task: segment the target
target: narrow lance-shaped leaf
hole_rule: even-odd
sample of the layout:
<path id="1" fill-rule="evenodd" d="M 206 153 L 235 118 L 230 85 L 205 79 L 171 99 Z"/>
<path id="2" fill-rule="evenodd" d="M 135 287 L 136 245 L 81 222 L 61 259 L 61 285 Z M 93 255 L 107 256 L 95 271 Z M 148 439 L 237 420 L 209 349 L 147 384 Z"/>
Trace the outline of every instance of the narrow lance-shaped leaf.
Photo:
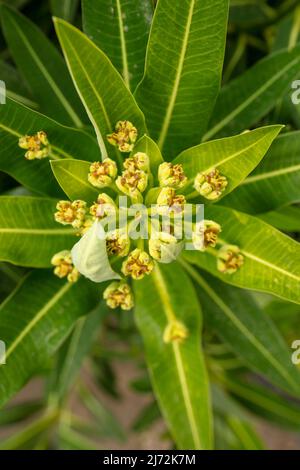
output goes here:
<path id="1" fill-rule="evenodd" d="M 55 26 L 69 69 L 78 92 L 94 126 L 103 158 L 109 155 L 110 157 L 121 158 L 116 147 L 112 147 L 107 141 L 106 136 L 114 131 L 116 123 L 121 120 L 128 120 L 134 124 L 138 131 L 139 135 L 143 135 L 145 131 L 145 120 L 133 97 L 120 76 L 104 53 L 80 31 L 71 25 L 62 20 L 55 19 Z"/>
<path id="2" fill-rule="evenodd" d="M 296 242 L 259 219 L 227 208 L 213 205 L 205 208 L 205 219 L 214 220 L 222 226 L 222 241 L 228 244 L 235 245 L 239 247 L 244 258 L 244 264 L 233 274 L 219 272 L 217 268 L 217 250 L 209 250 L 203 253 L 196 251 L 187 251 L 183 252 L 184 257 L 192 263 L 210 272 L 225 282 L 244 288 L 267 292 L 296 303 L 300 303 L 300 245 Z"/>
<path id="3" fill-rule="evenodd" d="M 62 189 L 70 200 L 81 199 L 91 204 L 96 200 L 98 195 L 101 190 L 94 187 L 88 181 L 88 176 L 90 165 L 90 163 L 85 161 L 70 159 L 64 159 L 66 160 L 51 161 L 51 167 L 55 177 Z"/>
<path id="4" fill-rule="evenodd" d="M 58 196 L 62 194 L 52 174 L 48 159 L 78 158 L 87 160 L 96 161 L 100 159 L 99 149 L 96 140 L 87 133 L 82 131 L 69 128 L 61 125 L 51 119 L 28 108 L 6 97 L 6 104 L 0 107 L 0 170 L 4 171 L 28 188 L 40 194 L 45 194 L 51 196 Z M 29 161 L 24 157 L 26 150 L 20 148 L 18 144 L 20 137 L 26 135 L 34 135 L 39 131 L 45 131 L 51 146 L 51 151 L 49 158 Z"/>
<path id="5" fill-rule="evenodd" d="M 83 0 L 82 4 L 83 14 L 83 30 L 97 46 L 109 57 L 113 64 L 123 77 L 126 84 L 133 91 L 143 75 L 145 54 L 147 42 L 153 10 L 152 0 L 145 0 L 141 1 L 131 0 Z"/>
<path id="6" fill-rule="evenodd" d="M 259 121 L 263 117 L 273 108 L 289 87 L 291 82 L 296 78 L 299 71 L 300 61 L 300 46 L 296 46 L 292 51 L 284 50 L 270 55 L 256 64 L 242 75 L 232 81 L 222 89 L 217 101 L 208 130 L 203 139 L 208 140 L 215 136 L 219 137 L 231 135 L 235 133 L 243 131 Z"/>
<path id="7" fill-rule="evenodd" d="M 42 32 L 38 27 L 24 16 L 2 3 L 1 8 L 1 19 L 4 34 L 14 59 L 19 69 L 24 76 L 33 94 L 40 105 L 40 109 L 48 115 L 67 125 L 74 125 L 77 127 L 82 127 L 82 120 L 86 120 L 86 116 L 75 90 L 62 57 L 52 43 Z"/>
<path id="8" fill-rule="evenodd" d="M 6 344 L 6 364 L 0 367 L 0 407 L 26 383 L 45 363 L 58 348 L 69 333 L 76 320 L 94 308 L 99 300 L 99 286 L 96 290 L 93 285 L 84 279 L 80 279 L 75 285 L 61 280 L 48 271 L 35 271 L 25 278 L 12 294 L 3 303 L 0 308 L 0 324 L 1 338 Z"/>
<path id="9" fill-rule="evenodd" d="M 16 69 L 12 65 L 2 60 L 0 62 L 0 78 L 5 82 L 5 88 L 6 96 L 34 109 L 37 109 L 38 107 L 37 103 L 35 103 L 30 92 L 23 82 L 22 78 Z"/>
<path id="10" fill-rule="evenodd" d="M 264 159 L 249 177 L 245 179 L 239 187 L 227 198 L 223 200 L 224 205 L 229 206 L 250 213 L 263 213 L 294 202 L 300 201 L 300 131 L 281 135 L 274 143 Z"/>
<path id="11" fill-rule="evenodd" d="M 10 197 L 2 196 L 0 199 L 0 260 L 23 266 L 34 267 L 47 267 L 51 266 L 51 259 L 54 254 L 65 249 L 70 249 L 76 241 L 75 231 L 73 228 L 65 227 L 55 222 L 54 217 L 55 208 L 57 201 L 53 199 L 26 197 Z"/>
<path id="12" fill-rule="evenodd" d="M 106 242 L 104 229 L 99 221 L 95 221 L 92 226 L 76 244 L 72 249 L 72 261 L 79 272 L 92 281 L 98 283 L 113 279 L 120 279 L 119 275 L 113 271 L 110 265 L 106 249 Z"/>
<path id="13" fill-rule="evenodd" d="M 269 224 L 272 225 L 278 229 L 287 232 L 300 232 L 300 207 L 296 206 L 286 206 L 276 211 L 273 211 L 258 215 L 260 218 Z"/>
<path id="14" fill-rule="evenodd" d="M 227 179 L 228 183 L 221 196 L 228 194 L 245 179 L 248 174 L 254 169 L 261 160 L 282 128 L 282 126 L 267 126 L 239 135 L 204 143 L 184 151 L 175 159 L 175 163 L 182 163 L 185 171 L 191 183 L 199 172 L 206 172 L 212 169 L 216 169 Z M 200 197 L 195 191 L 191 193 L 195 197 Z M 189 188 L 193 191 L 192 187 Z"/>
<path id="15" fill-rule="evenodd" d="M 145 114 L 151 137 L 157 141 L 159 146 L 166 154 L 166 158 L 170 160 L 175 157 L 178 152 L 201 141 L 201 137 L 205 131 L 219 89 L 223 62 L 227 20 L 228 0 L 215 0 L 212 4 L 211 0 L 184 0 L 177 2 L 170 0 L 159 0 L 156 8 L 147 49 L 145 72 L 144 77 L 136 92 L 137 99 Z"/>
<path id="16" fill-rule="evenodd" d="M 199 293 L 205 316 L 205 321 L 234 352 L 245 361 L 247 365 L 267 378 L 276 385 L 289 391 L 293 390 L 295 394 L 299 393 L 300 387 L 300 374 L 296 367 L 291 363 L 290 351 L 275 326 L 269 318 L 248 293 L 237 288 L 230 287 L 206 274 L 200 274 L 188 265 L 184 265 L 199 287 Z"/>
<path id="17" fill-rule="evenodd" d="M 201 321 L 201 311 L 192 285 L 182 269 L 177 265 L 168 266 L 156 265 L 152 274 L 148 277 L 135 283 L 136 311 L 136 320 L 144 340 L 146 351 L 146 357 L 155 393 L 162 412 L 167 422 L 178 449 L 207 449 L 212 447 L 211 414 L 207 375 L 200 345 Z M 176 319 L 188 328 L 188 336 L 181 343 L 177 340 L 166 343 L 163 338 L 166 327 Z"/>

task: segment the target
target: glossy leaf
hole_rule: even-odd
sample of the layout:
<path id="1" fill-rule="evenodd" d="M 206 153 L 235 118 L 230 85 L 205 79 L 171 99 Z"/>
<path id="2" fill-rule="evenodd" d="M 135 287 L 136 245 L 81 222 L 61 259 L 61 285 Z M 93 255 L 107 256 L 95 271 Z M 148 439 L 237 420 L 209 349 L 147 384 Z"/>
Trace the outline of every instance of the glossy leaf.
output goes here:
<path id="1" fill-rule="evenodd" d="M 54 254 L 62 250 L 71 248 L 76 241 L 75 230 L 71 227 L 65 227 L 55 222 L 53 214 L 54 214 L 57 201 L 53 199 L 26 197 L 11 197 L 1 196 L 0 201 L 0 260 L 23 266 L 34 267 L 47 267 L 51 266 L 51 259 Z"/>
<path id="2" fill-rule="evenodd" d="M 242 358 L 250 368 L 258 372 L 275 384 L 284 389 L 300 393 L 300 373 L 290 360 L 290 351 L 272 322 L 269 318 L 248 293 L 236 288 L 229 287 L 213 278 L 193 271 L 195 281 L 199 287 L 199 294 L 205 315 L 206 324 L 217 333 L 220 338 L 234 351 L 237 356 Z M 191 269 L 187 266 L 187 272 Z"/>
<path id="3" fill-rule="evenodd" d="M 292 206 L 288 207 L 284 207 L 275 211 L 268 212 L 260 215 L 259 217 L 266 222 L 271 225 L 272 225 L 278 229 L 287 232 L 300 232 L 300 208 L 296 206 Z"/>
<path id="4" fill-rule="evenodd" d="M 133 91 L 143 75 L 145 55 L 147 42 L 153 10 L 152 1 L 148 0 L 139 1 L 133 0 L 83 0 L 82 4 L 83 16 L 83 30 L 97 46 L 109 57 L 113 64 L 123 77 L 126 84 Z"/>
<path id="5" fill-rule="evenodd" d="M 205 208 L 205 218 L 219 223 L 222 227 L 222 240 L 227 243 L 239 246 L 244 257 L 244 265 L 233 274 L 220 273 L 217 269 L 217 250 L 202 253 L 195 251 L 187 251 L 183 252 L 184 257 L 192 263 L 210 272 L 225 282 L 244 288 L 267 292 L 296 303 L 300 303 L 300 273 L 299 269 L 300 257 L 300 247 L 298 243 L 257 218 L 223 207 L 211 206 Z"/>
<path id="6" fill-rule="evenodd" d="M 66 160 L 51 161 L 51 167 L 55 177 L 65 194 L 72 200 L 81 199 L 91 204 L 96 200 L 98 195 L 101 190 L 94 187 L 88 181 L 88 176 L 90 163 L 85 161 L 65 159 Z"/>
<path id="7" fill-rule="evenodd" d="M 210 401 L 208 388 L 207 375 L 202 354 L 200 348 L 201 312 L 194 290 L 187 277 L 178 265 L 166 266 L 156 265 L 152 275 L 140 281 L 135 283 L 136 311 L 136 321 L 143 337 L 146 350 L 146 357 L 155 393 L 163 415 L 167 422 L 178 449 L 207 449 L 212 446 Z M 167 344 L 162 340 L 167 323 L 175 317 L 186 325 L 189 331 L 188 336 L 182 343 L 174 342 Z"/>
<path id="8" fill-rule="evenodd" d="M 184 0 L 179 3 L 171 0 L 159 0 L 156 8 L 147 49 L 145 73 L 144 77 L 136 92 L 136 97 L 146 117 L 151 137 L 157 141 L 159 146 L 167 154 L 168 159 L 172 159 L 182 150 L 200 142 L 205 130 L 219 90 L 223 61 L 227 20 L 228 0 L 215 0 L 213 4 L 208 0 Z"/>
<path id="9" fill-rule="evenodd" d="M 79 4 L 79 0 L 50 0 L 51 2 L 51 9 L 53 16 L 56 16 L 65 20 L 71 22 L 74 20 Z"/>
<path id="10" fill-rule="evenodd" d="M 16 11 L 2 4 L 1 7 L 1 18 L 3 31 L 14 59 L 19 69 L 24 76 L 33 94 L 40 105 L 40 109 L 48 115 L 67 125 L 72 125 L 78 127 L 82 127 L 82 120 L 86 119 L 84 111 L 73 86 L 65 64 L 62 58 L 53 44 L 42 32 L 37 26 L 25 17 Z"/>
<path id="11" fill-rule="evenodd" d="M 242 183 L 223 203 L 231 207 L 250 213 L 263 213 L 294 202 L 300 201 L 300 131 L 281 135 L 274 143 L 264 159 L 251 175 L 246 179 Z"/>
<path id="12" fill-rule="evenodd" d="M 34 109 L 38 109 L 38 104 L 34 102 L 30 92 L 23 82 L 22 78 L 16 69 L 12 65 L 2 60 L 0 62 L 0 74 L 1 80 L 5 81 L 6 92 L 6 96 Z"/>
<path id="13" fill-rule="evenodd" d="M 75 284 L 69 283 L 54 276 L 52 272 L 46 271 L 35 271 L 25 278 L 15 290 L 0 307 L 0 323 L 1 339 L 6 343 L 6 364 L 0 367 L 0 405 L 2 405 L 25 384 L 34 373 L 39 370 L 58 348 L 69 333 L 76 320 L 91 310 L 99 300 L 99 286 L 96 290 L 92 285 L 82 278 Z"/>
<path id="14" fill-rule="evenodd" d="M 24 158 L 25 150 L 20 148 L 18 144 L 19 137 L 26 135 L 32 135 L 41 130 L 45 131 L 51 144 L 51 152 L 50 159 L 73 158 L 80 158 L 88 160 L 96 161 L 100 159 L 99 149 L 96 140 L 84 132 L 66 127 L 61 125 L 49 118 L 38 113 L 7 98 L 6 104 L 0 107 L 0 170 L 4 171 L 28 188 L 38 193 L 53 196 L 61 196 L 62 193 L 53 176 L 51 170 L 49 163 L 49 158 L 38 160 L 29 161 Z"/>
<path id="15" fill-rule="evenodd" d="M 244 73 L 224 87 L 221 91 L 216 104 L 209 127 L 209 131 L 204 135 L 204 140 L 208 140 L 214 137 L 219 137 L 231 135 L 245 130 L 256 123 L 270 111 L 289 88 L 291 82 L 296 78 L 299 71 L 300 63 L 300 45 L 291 51 L 285 50 L 277 52 L 266 57 Z"/>
<path id="16" fill-rule="evenodd" d="M 55 22 L 56 31 L 75 85 L 83 103 L 94 126 L 103 158 L 109 154 L 110 157 L 120 158 L 119 152 L 107 142 L 106 136 L 113 131 L 116 124 L 119 120 L 128 120 L 132 122 L 138 130 L 139 136 L 145 132 L 145 123 L 143 115 L 130 92 L 127 88 L 119 74 L 114 68 L 109 60 L 101 50 L 81 32 L 71 25 L 62 20 L 56 19 Z"/>
<path id="17" fill-rule="evenodd" d="M 106 247 L 106 242 L 104 229 L 99 221 L 95 221 L 91 227 L 74 246 L 71 251 L 73 264 L 81 274 L 94 282 L 98 283 L 113 279 L 120 279 L 120 276 L 112 270 L 108 257 Z"/>
<path id="18" fill-rule="evenodd" d="M 282 128 L 281 126 L 268 126 L 251 131 L 237 136 L 226 138 L 204 143 L 183 152 L 175 159 L 175 163 L 182 163 L 186 174 L 192 183 L 198 172 L 209 171 L 212 167 L 217 169 L 228 179 L 228 184 L 225 190 L 222 194 L 222 197 L 232 191 L 235 187 L 239 185 L 261 160 Z M 192 192 L 197 198 L 197 192 Z"/>

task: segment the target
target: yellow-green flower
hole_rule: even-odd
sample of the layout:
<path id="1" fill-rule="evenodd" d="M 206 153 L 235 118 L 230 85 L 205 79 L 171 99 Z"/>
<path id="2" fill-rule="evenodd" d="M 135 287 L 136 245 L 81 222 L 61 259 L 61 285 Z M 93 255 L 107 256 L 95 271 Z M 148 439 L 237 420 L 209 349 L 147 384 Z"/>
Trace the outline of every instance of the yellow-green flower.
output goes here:
<path id="1" fill-rule="evenodd" d="M 133 295 L 130 287 L 126 282 L 120 281 L 122 282 L 113 282 L 106 288 L 104 292 L 103 297 L 107 304 L 110 308 L 115 309 L 119 307 L 123 310 L 130 310 L 134 305 Z"/>
<path id="2" fill-rule="evenodd" d="M 134 199 L 139 199 L 141 195 L 145 190 L 147 186 L 148 182 L 148 176 L 145 172 L 140 170 L 136 170 L 133 172 L 129 170 L 125 170 L 116 180 L 116 184 L 119 190 L 130 197 Z"/>
<path id="3" fill-rule="evenodd" d="M 137 130 L 130 121 L 124 120 L 126 121 L 120 121 L 116 124 L 114 133 L 107 135 L 107 139 L 110 144 L 114 146 L 118 147 L 121 152 L 131 152 L 133 148 L 136 141 L 138 135 Z"/>
<path id="4" fill-rule="evenodd" d="M 47 138 L 47 134 L 43 131 L 39 131 L 34 135 L 27 135 L 20 137 L 19 142 L 19 147 L 28 151 L 25 154 L 25 158 L 29 160 L 42 159 L 49 156 L 50 152 L 50 147 L 49 142 Z"/>
<path id="5" fill-rule="evenodd" d="M 111 215 L 117 214 L 116 213 L 116 206 L 112 198 L 105 193 L 101 193 L 98 197 L 96 202 L 90 207 L 90 214 L 95 218 L 102 219 Z"/>
<path id="6" fill-rule="evenodd" d="M 182 247 L 174 236 L 166 232 L 160 232 L 156 238 L 149 238 L 149 252 L 152 257 L 156 260 L 163 263 L 169 263 L 175 260 L 179 254 Z"/>
<path id="7" fill-rule="evenodd" d="M 90 167 L 90 171 L 88 175 L 88 180 L 94 187 L 101 188 L 106 187 L 111 185 L 117 175 L 117 166 L 115 162 L 109 158 L 105 158 L 102 162 L 96 162 L 92 163 Z"/>
<path id="8" fill-rule="evenodd" d="M 130 253 L 127 259 L 123 262 L 122 269 L 122 273 L 126 276 L 131 276 L 133 279 L 138 280 L 151 273 L 154 267 L 153 261 L 151 259 L 148 253 L 137 248 Z"/>
<path id="9" fill-rule="evenodd" d="M 181 188 L 185 185 L 187 181 L 187 177 L 184 173 L 183 168 L 181 164 L 173 164 L 168 162 L 164 162 L 159 166 L 158 173 L 158 177 L 160 185 L 164 187 L 168 186 L 177 189 Z"/>
<path id="10" fill-rule="evenodd" d="M 165 329 L 163 336 L 163 341 L 166 343 L 174 342 L 175 341 L 180 343 L 184 341 L 188 336 L 188 330 L 184 324 L 176 319 L 175 319 L 168 323 L 168 324 Z"/>
<path id="11" fill-rule="evenodd" d="M 85 219 L 86 213 L 86 202 L 79 200 L 72 201 L 74 202 L 68 201 L 59 201 L 56 206 L 57 211 L 54 215 L 56 221 L 64 225 L 70 224 L 75 228 L 80 228 L 83 224 Z"/>
<path id="12" fill-rule="evenodd" d="M 219 233 L 221 232 L 221 226 L 217 223 L 213 221 L 209 220 L 204 220 L 197 223 L 193 232 L 192 238 L 193 244 L 196 250 L 203 251 L 208 247 L 215 247 L 217 243 Z"/>
<path id="13" fill-rule="evenodd" d="M 68 282 L 76 282 L 80 275 L 77 269 L 73 265 L 70 251 L 64 250 L 53 256 L 51 260 L 51 264 L 55 266 L 54 274 L 60 278 L 67 277 Z"/>
<path id="14" fill-rule="evenodd" d="M 108 255 L 116 255 L 122 257 L 127 256 L 130 246 L 130 240 L 125 230 L 116 229 L 108 234 L 106 238 L 106 246 Z"/>
<path id="15" fill-rule="evenodd" d="M 220 272 L 224 273 L 233 274 L 242 266 L 244 262 L 244 258 L 238 246 L 226 244 L 222 246 L 218 253 L 217 267 Z"/>
<path id="16" fill-rule="evenodd" d="M 199 194 L 209 200 L 216 200 L 220 197 L 222 193 L 226 188 L 228 184 L 227 178 L 220 174 L 219 170 L 214 168 L 206 172 L 198 173 L 195 179 L 194 183 L 194 187 Z"/>
<path id="17" fill-rule="evenodd" d="M 186 202 L 184 195 L 177 195 L 175 189 L 170 187 L 166 187 L 161 190 L 157 199 L 157 209 L 159 214 L 167 214 L 171 212 L 178 213 L 182 212 L 184 206 Z"/>
<path id="18" fill-rule="evenodd" d="M 130 157 L 125 160 L 123 165 L 125 169 L 131 171 L 129 172 L 134 172 L 137 170 L 141 170 L 145 172 L 148 172 L 150 167 L 150 161 L 148 155 L 145 153 L 139 152 Z"/>

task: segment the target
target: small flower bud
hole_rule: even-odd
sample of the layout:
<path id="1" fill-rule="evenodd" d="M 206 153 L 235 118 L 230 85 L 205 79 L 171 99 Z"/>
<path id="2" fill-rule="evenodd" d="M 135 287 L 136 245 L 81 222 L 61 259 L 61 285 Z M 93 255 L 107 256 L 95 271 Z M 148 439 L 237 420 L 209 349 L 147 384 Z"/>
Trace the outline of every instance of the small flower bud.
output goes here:
<path id="1" fill-rule="evenodd" d="M 206 172 L 198 173 L 195 179 L 194 187 L 199 194 L 209 200 L 217 200 L 228 185 L 228 181 L 226 177 L 220 174 L 219 169 L 212 169 Z"/>
<path id="2" fill-rule="evenodd" d="M 184 195 L 176 195 L 176 191 L 172 188 L 166 187 L 161 190 L 157 199 L 157 205 L 158 213 L 162 215 L 172 213 L 181 213 L 186 202 Z"/>
<path id="3" fill-rule="evenodd" d="M 148 182 L 148 176 L 145 172 L 140 170 L 136 170 L 133 172 L 126 170 L 122 174 L 122 176 L 119 176 L 116 180 L 116 184 L 119 190 L 130 197 L 134 199 L 138 199 L 142 192 L 144 192 L 147 186 Z"/>
<path id="4" fill-rule="evenodd" d="M 82 236 L 90 229 L 94 222 L 94 220 L 92 217 L 88 216 L 84 219 L 82 226 L 81 226 L 76 234 L 77 235 Z"/>
<path id="5" fill-rule="evenodd" d="M 141 170 L 147 172 L 149 171 L 150 163 L 149 156 L 145 153 L 139 152 L 132 156 L 133 157 L 127 158 L 124 162 L 124 168 L 129 171 L 134 172 L 137 170 Z"/>
<path id="6" fill-rule="evenodd" d="M 123 310 L 130 310 L 134 305 L 133 293 L 130 287 L 127 283 L 123 282 L 113 282 L 104 290 L 103 297 L 107 304 L 110 308 L 115 309 L 119 307 Z"/>
<path id="7" fill-rule="evenodd" d="M 20 137 L 19 142 L 19 147 L 28 151 L 25 154 L 25 158 L 29 160 L 42 159 L 49 156 L 50 150 L 50 146 L 47 137 L 46 133 L 44 131 L 40 131 L 31 136 L 27 135 Z"/>
<path id="8" fill-rule="evenodd" d="M 102 162 L 96 162 L 92 163 L 90 167 L 90 171 L 88 175 L 88 181 L 94 186 L 98 188 L 102 188 L 110 185 L 117 176 L 117 166 L 115 162 L 109 158 L 105 158 Z"/>
<path id="9" fill-rule="evenodd" d="M 110 144 L 118 147 L 121 152 L 131 152 L 133 148 L 137 138 L 137 130 L 130 121 L 119 121 L 115 127 L 115 132 L 111 134 L 107 135 L 107 139 Z"/>
<path id="10" fill-rule="evenodd" d="M 179 254 L 182 248 L 182 244 L 178 243 L 176 237 L 166 232 L 161 232 L 158 234 L 158 238 L 150 238 L 149 243 L 149 252 L 152 257 L 156 260 L 163 263 L 169 263 L 175 260 Z"/>
<path id="11" fill-rule="evenodd" d="M 60 278 L 67 277 L 68 282 L 76 282 L 80 275 L 77 269 L 73 265 L 70 251 L 64 250 L 54 255 L 51 260 L 51 264 L 55 266 L 54 274 Z"/>
<path id="12" fill-rule="evenodd" d="M 176 319 L 175 319 L 169 323 L 168 324 L 165 329 L 164 332 L 163 336 L 163 340 L 165 343 L 169 343 L 175 341 L 180 343 L 184 341 L 187 337 L 188 335 L 188 331 L 185 325 L 181 322 Z"/>
<path id="13" fill-rule="evenodd" d="M 217 242 L 218 236 L 221 231 L 221 226 L 215 222 L 210 220 L 204 220 L 197 223 L 193 232 L 192 239 L 195 249 L 200 251 L 204 251 L 208 246 L 215 247 Z"/>
<path id="14" fill-rule="evenodd" d="M 164 187 L 167 186 L 177 189 L 181 188 L 185 185 L 187 181 L 187 177 L 184 173 L 183 168 L 181 164 L 173 164 L 168 162 L 164 162 L 159 166 L 158 173 L 158 177 L 160 185 Z"/>
<path id="15" fill-rule="evenodd" d="M 130 246 L 130 240 L 125 231 L 124 230 L 116 229 L 108 234 L 106 238 L 106 246 L 108 255 L 116 255 L 122 257 L 127 256 Z"/>
<path id="16" fill-rule="evenodd" d="M 112 198 L 107 195 L 108 194 L 102 193 L 98 195 L 98 197 L 96 202 L 90 207 L 90 214 L 95 218 L 102 219 L 111 215 L 114 215 L 116 212 L 116 206 Z"/>
<path id="17" fill-rule="evenodd" d="M 136 280 L 142 279 L 147 273 L 147 275 L 151 273 L 154 267 L 153 261 L 151 259 L 148 253 L 139 249 L 134 249 L 129 255 L 127 259 L 123 262 L 122 269 L 122 273 L 126 276 L 130 276 Z"/>
<path id="18" fill-rule="evenodd" d="M 54 215 L 56 221 L 64 225 L 70 224 L 75 228 L 79 228 L 83 225 L 86 213 L 86 203 L 81 200 L 76 200 L 72 202 L 68 201 L 59 201 L 56 206 L 57 211 Z"/>
<path id="19" fill-rule="evenodd" d="M 241 252 L 239 247 L 235 245 L 225 245 L 221 247 L 218 253 L 218 257 L 217 266 L 218 270 L 223 273 L 233 274 L 242 266 L 244 262 L 244 258 Z"/>

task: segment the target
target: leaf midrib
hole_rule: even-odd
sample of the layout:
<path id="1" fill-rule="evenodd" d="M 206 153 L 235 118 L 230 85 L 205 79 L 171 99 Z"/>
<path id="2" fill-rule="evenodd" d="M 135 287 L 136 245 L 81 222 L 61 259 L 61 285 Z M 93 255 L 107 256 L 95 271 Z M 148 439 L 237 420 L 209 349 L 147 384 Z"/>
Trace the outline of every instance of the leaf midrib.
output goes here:
<path id="1" fill-rule="evenodd" d="M 189 11 L 186 24 L 185 29 L 182 46 L 180 53 L 177 69 L 171 95 L 170 96 L 169 102 L 161 129 L 160 134 L 158 140 L 158 145 L 161 150 L 166 139 L 167 134 L 170 124 L 174 107 L 176 102 L 181 78 L 188 44 L 188 42 L 192 21 L 193 14 L 195 6 L 195 0 L 191 0 Z"/>
<path id="2" fill-rule="evenodd" d="M 57 97 L 72 120 L 77 127 L 82 127 L 83 125 L 81 121 L 78 117 L 76 113 L 70 104 L 65 98 L 63 94 L 59 88 L 56 84 L 55 81 L 48 72 L 41 61 L 32 48 L 30 44 L 15 20 L 11 16 L 10 19 L 13 24 L 15 28 L 19 34 L 24 43 L 33 59 L 36 63 L 39 68 Z"/>
<path id="3" fill-rule="evenodd" d="M 48 312 L 65 294 L 69 289 L 73 286 L 72 283 L 65 283 L 57 292 L 36 314 L 26 326 L 19 334 L 12 343 L 9 347 L 6 352 L 6 360 L 8 360 L 9 356 L 13 353 L 20 343 L 32 330 L 37 324 Z"/>
<path id="4" fill-rule="evenodd" d="M 200 274 L 193 272 L 189 266 L 186 262 L 180 259 L 180 262 L 184 267 L 205 290 L 211 298 L 219 307 L 225 314 L 236 326 L 241 332 L 261 353 L 276 369 L 280 374 L 283 377 L 294 387 L 298 388 L 298 386 L 282 366 L 257 339 L 251 332 L 239 319 L 231 309 L 231 308 L 227 306 L 214 290 L 210 287 Z"/>
<path id="5" fill-rule="evenodd" d="M 272 178 L 283 175 L 300 171 L 300 164 L 296 165 L 294 165 L 276 170 L 274 170 L 267 172 L 251 176 L 250 176 L 244 180 L 241 184 L 241 185 L 245 185 L 250 184 L 266 179 Z"/>
<path id="6" fill-rule="evenodd" d="M 59 235 L 64 234 L 71 235 L 75 236 L 75 231 L 72 227 L 72 229 L 44 229 L 22 228 L 12 228 L 0 227 L 0 235 L 3 234 L 15 233 L 18 234 L 42 235 Z"/>
<path id="7" fill-rule="evenodd" d="M 247 99 L 237 107 L 217 124 L 209 131 L 203 136 L 203 142 L 208 140 L 223 128 L 250 104 L 254 101 L 274 83 L 300 60 L 297 58 L 290 63 L 278 72 L 270 79 L 266 82 L 254 93 Z"/>
<path id="8" fill-rule="evenodd" d="M 122 15 L 121 3 L 120 0 L 116 0 L 118 16 L 118 21 L 120 36 L 121 49 L 122 55 L 123 71 L 123 75 L 124 81 L 127 87 L 130 88 L 130 76 L 127 57 L 127 49 L 125 37 L 124 30 Z"/>
<path id="9" fill-rule="evenodd" d="M 202 448 L 200 436 L 197 427 L 187 382 L 180 349 L 180 345 L 175 342 L 172 342 L 172 346 L 174 354 L 179 380 L 181 386 L 182 394 L 186 410 L 188 421 L 190 424 L 191 431 L 196 449 L 200 449 Z M 168 292 L 164 279 L 156 262 L 155 269 L 152 274 L 154 279 L 155 284 L 163 305 L 166 316 L 168 321 L 173 320 L 176 316 Z"/>

